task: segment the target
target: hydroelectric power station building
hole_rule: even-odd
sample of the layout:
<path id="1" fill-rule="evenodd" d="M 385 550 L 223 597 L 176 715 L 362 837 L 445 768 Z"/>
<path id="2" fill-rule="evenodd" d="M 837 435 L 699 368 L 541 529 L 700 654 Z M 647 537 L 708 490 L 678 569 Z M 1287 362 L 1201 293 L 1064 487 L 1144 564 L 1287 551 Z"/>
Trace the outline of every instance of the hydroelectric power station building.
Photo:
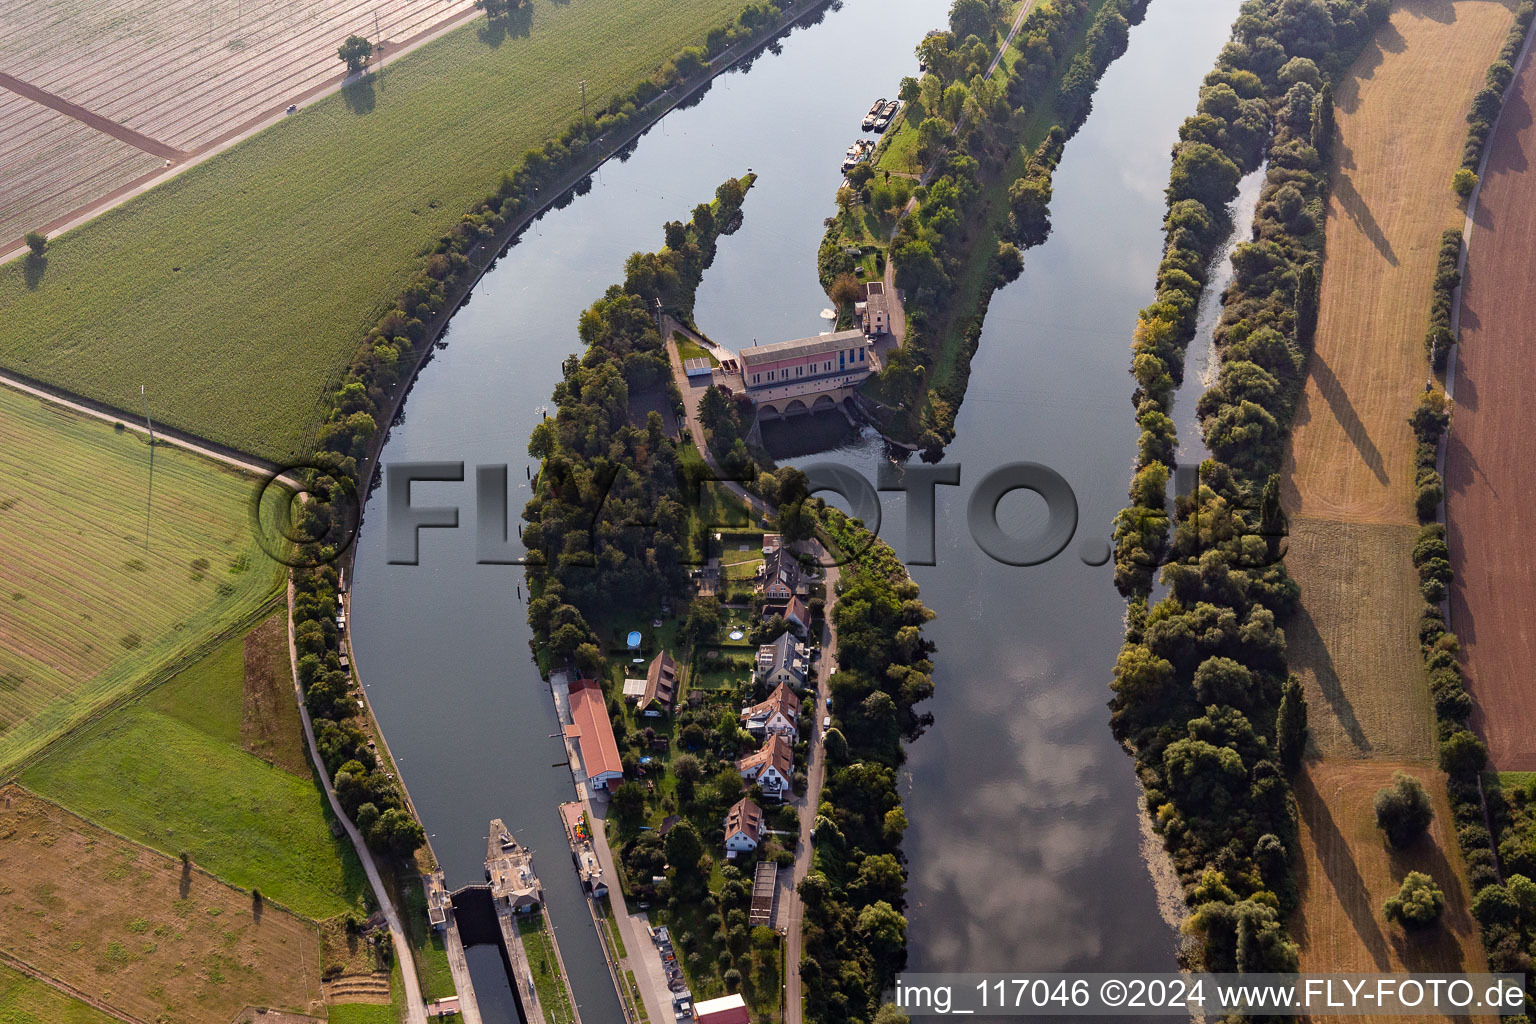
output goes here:
<path id="1" fill-rule="evenodd" d="M 763 419 L 830 410 L 856 390 L 877 367 L 872 344 L 862 329 L 853 329 L 801 339 L 743 348 L 739 353 L 741 379 L 745 395 L 753 402 Z"/>

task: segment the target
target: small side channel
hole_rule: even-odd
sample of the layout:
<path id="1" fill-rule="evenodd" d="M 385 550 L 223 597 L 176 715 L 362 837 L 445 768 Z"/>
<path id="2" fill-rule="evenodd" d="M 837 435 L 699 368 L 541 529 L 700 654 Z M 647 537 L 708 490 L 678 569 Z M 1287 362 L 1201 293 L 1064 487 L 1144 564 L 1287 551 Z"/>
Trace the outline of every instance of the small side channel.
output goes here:
<path id="1" fill-rule="evenodd" d="M 1195 334 L 1187 349 L 1183 380 L 1175 392 L 1172 414 L 1178 437 L 1177 459 L 1180 466 L 1195 467 L 1211 454 L 1205 444 L 1197 411 L 1198 399 L 1215 380 L 1220 365 L 1213 344 L 1213 335 L 1222 313 L 1224 294 L 1235 275 L 1231 257 L 1238 244 L 1251 238 L 1254 218 L 1267 167 L 1267 162 L 1240 179 L 1237 196 L 1227 210 L 1234 227 L 1231 234 L 1217 255 L 1199 306 Z"/>

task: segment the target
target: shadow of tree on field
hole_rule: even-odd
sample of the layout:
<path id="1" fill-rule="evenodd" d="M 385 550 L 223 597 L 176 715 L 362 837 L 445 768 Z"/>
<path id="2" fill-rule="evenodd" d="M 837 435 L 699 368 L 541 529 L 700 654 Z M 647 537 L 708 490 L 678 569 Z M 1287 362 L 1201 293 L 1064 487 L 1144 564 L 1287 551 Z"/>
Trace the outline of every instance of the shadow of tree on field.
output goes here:
<path id="1" fill-rule="evenodd" d="M 25 258 L 23 266 L 24 282 L 27 289 L 35 290 L 41 282 L 48 261 L 46 256 L 39 256 L 34 253 L 29 253 Z"/>
<path id="2" fill-rule="evenodd" d="M 353 114 L 364 117 L 375 109 L 377 100 L 375 86 L 376 76 L 371 73 L 355 81 L 343 86 L 341 90 L 346 105 Z"/>
<path id="3" fill-rule="evenodd" d="M 1329 365 L 1318 352 L 1314 351 L 1309 368 L 1321 394 L 1363 461 L 1381 485 L 1390 483 L 1381 453 L 1372 440 L 1365 425 L 1354 408 L 1345 388 Z"/>
<path id="4" fill-rule="evenodd" d="M 1388 239 L 1363 198 L 1347 175 L 1341 174 L 1335 178 L 1334 197 L 1339 206 L 1359 228 L 1375 247 L 1379 253 L 1391 266 L 1396 267 L 1399 262 Z"/>
<path id="5" fill-rule="evenodd" d="M 531 36 L 533 14 L 531 6 L 516 9 L 501 17 L 488 17 L 477 30 L 477 38 L 492 49 L 498 48 L 507 38 L 527 38 Z"/>
<path id="6" fill-rule="evenodd" d="M 1301 816 L 1311 832 L 1318 858 L 1339 905 L 1345 912 L 1379 971 L 1389 971 L 1391 961 L 1387 941 L 1377 924 L 1366 885 L 1350 853 L 1348 844 L 1329 811 L 1323 798 L 1317 791 L 1309 772 L 1304 771 L 1297 776 L 1296 789 Z"/>
<path id="7" fill-rule="evenodd" d="M 1318 686 L 1327 702 L 1332 713 L 1358 752 L 1365 755 L 1374 749 L 1359 720 L 1339 678 L 1326 642 L 1306 606 L 1301 605 L 1285 626 L 1291 649 L 1297 651 L 1306 650 L 1314 655 L 1309 658 Z M 1309 738 L 1309 747 L 1315 748 L 1313 741 Z"/>

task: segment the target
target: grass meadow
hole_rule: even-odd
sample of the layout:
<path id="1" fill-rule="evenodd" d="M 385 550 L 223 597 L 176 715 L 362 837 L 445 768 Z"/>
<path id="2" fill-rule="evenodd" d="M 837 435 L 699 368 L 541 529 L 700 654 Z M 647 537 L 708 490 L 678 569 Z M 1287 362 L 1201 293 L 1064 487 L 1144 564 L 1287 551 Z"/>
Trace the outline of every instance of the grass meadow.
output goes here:
<path id="1" fill-rule="evenodd" d="M 742 10 L 745 0 L 536 0 L 526 34 L 491 32 L 483 19 L 476 20 L 238 145 L 51 243 L 43 272 L 32 287 L 21 259 L 0 268 L 0 365 L 118 408 L 138 408 L 138 384 L 148 384 L 160 420 L 191 433 L 277 461 L 298 453 L 313 434 L 321 401 L 366 332 L 392 301 L 431 245 L 522 156 L 580 116 L 582 80 L 590 108 L 604 104 Z"/>
<path id="2" fill-rule="evenodd" d="M 68 996 L 44 983 L 0 964 L 0 1024 L 116 1024 L 116 1018 Z"/>
<path id="3" fill-rule="evenodd" d="M 351 845 L 331 836 L 329 807 L 312 774 L 301 777 L 270 764 L 242 748 L 242 643 L 237 637 L 156 690 L 58 742 L 21 776 L 25 786 L 106 828 L 173 856 L 186 849 L 196 864 L 233 885 L 260 890 L 268 898 L 317 921 L 362 908 L 366 881 Z"/>
<path id="4" fill-rule="evenodd" d="M 6 388 L 0 392 L 0 548 L 6 555 L 0 562 L 0 775 L 89 714 L 180 659 L 196 656 L 209 637 L 255 616 L 278 592 L 279 569 L 256 541 L 249 519 L 257 481 L 213 462 L 167 446 L 150 447 L 145 437 L 62 409 Z"/>

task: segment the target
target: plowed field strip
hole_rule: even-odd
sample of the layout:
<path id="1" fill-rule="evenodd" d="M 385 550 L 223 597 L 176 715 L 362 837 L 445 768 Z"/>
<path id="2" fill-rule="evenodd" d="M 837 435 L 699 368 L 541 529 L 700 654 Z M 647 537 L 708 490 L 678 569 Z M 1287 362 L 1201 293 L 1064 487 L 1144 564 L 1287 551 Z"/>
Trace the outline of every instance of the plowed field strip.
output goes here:
<path id="1" fill-rule="evenodd" d="M 1536 319 L 1536 280 L 1530 261 L 1536 249 L 1536 179 L 1529 167 L 1536 150 L 1536 65 L 1527 60 L 1507 101 L 1489 151 L 1469 246 L 1463 290 L 1455 387 L 1456 410 L 1446 456 L 1448 539 L 1456 575 L 1451 594 L 1452 625 L 1461 641 L 1463 664 L 1475 706 L 1473 725 L 1487 741 L 1494 764 L 1503 770 L 1536 771 L 1536 557 L 1530 542 L 1536 535 L 1536 469 L 1528 449 L 1536 411 L 1531 372 L 1536 360 L 1536 341 L 1530 326 Z"/>

